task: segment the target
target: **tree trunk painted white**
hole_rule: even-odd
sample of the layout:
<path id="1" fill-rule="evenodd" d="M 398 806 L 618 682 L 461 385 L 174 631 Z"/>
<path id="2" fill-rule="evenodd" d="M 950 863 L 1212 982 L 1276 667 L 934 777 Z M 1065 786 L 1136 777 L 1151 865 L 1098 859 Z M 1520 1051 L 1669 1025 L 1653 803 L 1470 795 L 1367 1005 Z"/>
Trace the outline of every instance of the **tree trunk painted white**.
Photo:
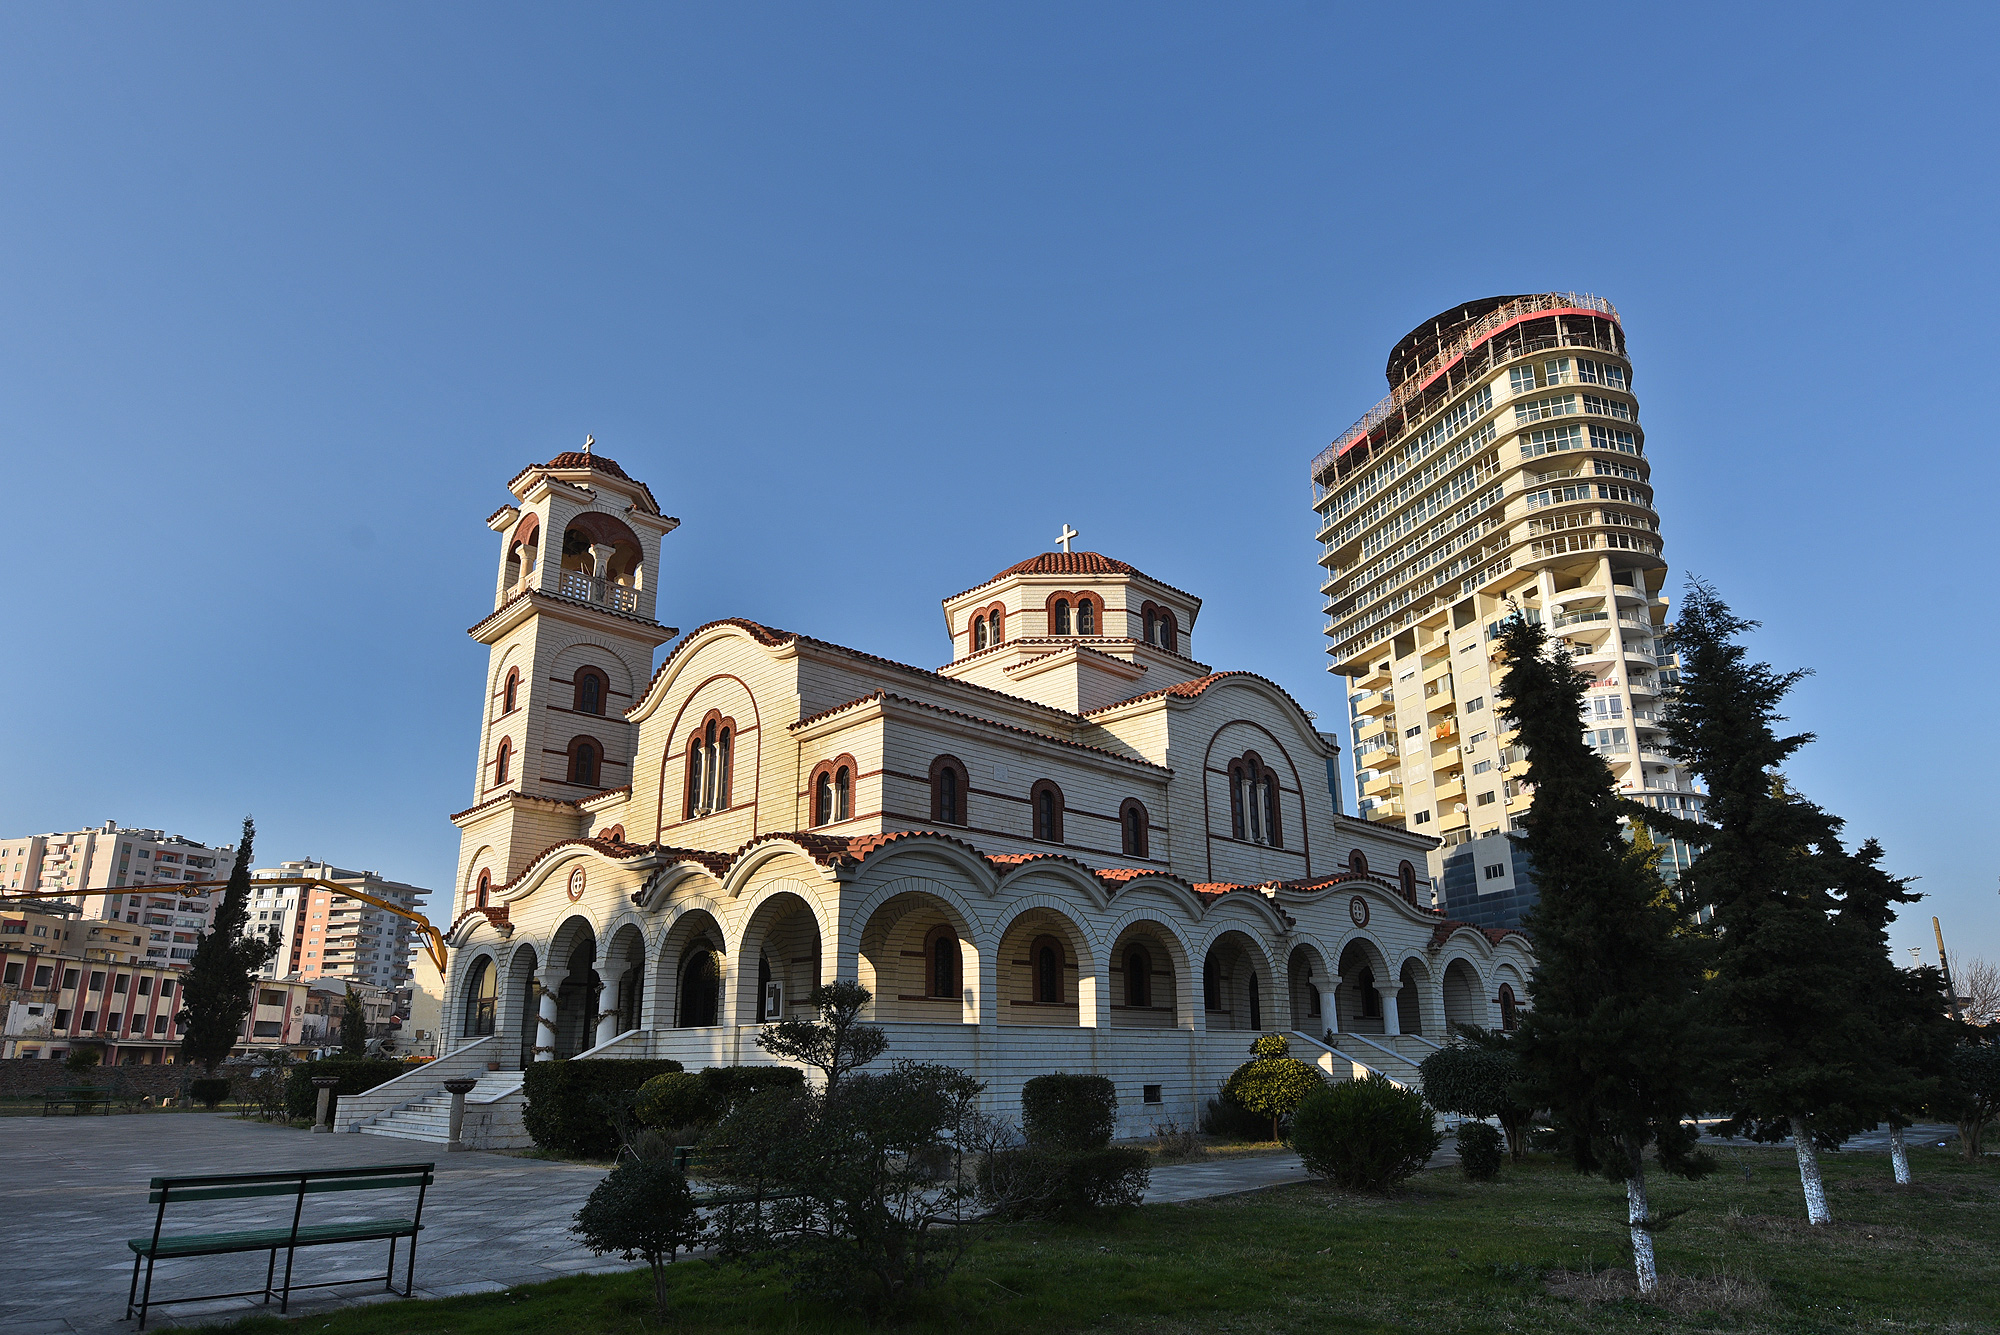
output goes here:
<path id="1" fill-rule="evenodd" d="M 1629 1224 L 1639 1291 L 1643 1294 L 1651 1294 L 1657 1289 L 1658 1280 L 1643 1163 L 1643 1159 L 1635 1156 L 1633 1163 L 1633 1175 L 1626 1179 Z"/>
<path id="2" fill-rule="evenodd" d="M 1890 1144 L 1895 1183 L 1901 1185 L 1910 1185 L 1912 1178 L 1905 1141 L 1904 1128 L 1900 1125 L 1891 1125 Z"/>
<path id="3" fill-rule="evenodd" d="M 1831 1222 L 1831 1217 L 1816 1151 L 1810 1136 L 1798 1119 L 1794 1119 L 1794 1142 L 1810 1225 L 1819 1225 Z"/>

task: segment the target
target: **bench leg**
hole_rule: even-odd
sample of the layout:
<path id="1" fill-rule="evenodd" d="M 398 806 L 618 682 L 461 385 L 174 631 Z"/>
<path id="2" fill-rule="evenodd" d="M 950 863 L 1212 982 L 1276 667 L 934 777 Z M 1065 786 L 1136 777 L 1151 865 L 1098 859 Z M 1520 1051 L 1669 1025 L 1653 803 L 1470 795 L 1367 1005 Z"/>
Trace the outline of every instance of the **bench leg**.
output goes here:
<path id="1" fill-rule="evenodd" d="M 265 1289 L 263 1297 L 263 1304 L 268 1305 L 272 1295 L 273 1281 L 275 1270 L 276 1247 L 270 1250 L 270 1259 L 267 1265 L 267 1276 Z"/>
<path id="2" fill-rule="evenodd" d="M 393 1275 L 398 1239 L 392 1236 L 390 1242 L 388 1265 L 385 1274 L 385 1290 L 394 1293 Z"/>
<path id="3" fill-rule="evenodd" d="M 410 1297 L 413 1289 L 414 1265 L 418 1238 L 414 1232 L 411 1237 L 406 1272 L 406 1283 L 403 1296 Z M 390 1286 L 393 1290 L 393 1278 Z"/>
<path id="4" fill-rule="evenodd" d="M 285 1314 L 288 1310 L 290 1283 L 292 1276 L 296 1250 L 295 1244 L 287 1249 L 287 1266 L 280 1306 L 281 1314 Z"/>
<path id="5" fill-rule="evenodd" d="M 132 1318 L 134 1306 L 136 1302 L 140 1267 L 144 1258 L 141 1254 L 135 1252 L 134 1266 L 131 1284 L 128 1290 L 128 1304 L 124 1319 L 128 1320 Z"/>
<path id="6" fill-rule="evenodd" d="M 138 1330 L 144 1331 L 150 1304 L 150 1290 L 154 1275 L 155 1258 L 149 1255 L 146 1259 L 146 1272 L 144 1288 L 140 1300 Z"/>

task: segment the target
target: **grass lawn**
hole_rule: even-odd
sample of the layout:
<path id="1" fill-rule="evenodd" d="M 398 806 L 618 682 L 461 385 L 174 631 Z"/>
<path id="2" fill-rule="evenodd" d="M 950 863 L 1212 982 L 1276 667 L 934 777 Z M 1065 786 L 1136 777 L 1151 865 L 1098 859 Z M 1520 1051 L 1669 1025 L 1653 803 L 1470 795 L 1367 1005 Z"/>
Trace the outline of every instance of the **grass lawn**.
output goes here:
<path id="1" fill-rule="evenodd" d="M 1896 1188 L 1882 1154 L 1827 1155 L 1826 1174 L 1837 1222 L 1818 1231 L 1804 1225 L 1795 1161 L 1789 1149 L 1721 1152 L 1725 1168 L 1704 1183 L 1653 1180 L 1655 1210 L 1689 1209 L 1658 1241 L 1662 1270 L 1689 1290 L 1666 1306 L 1617 1297 L 1579 1274 L 1628 1265 L 1622 1187 L 1544 1162 L 1507 1168 L 1496 1184 L 1470 1184 L 1455 1170 L 1424 1172 L 1389 1199 L 1352 1196 L 1311 1184 L 1182 1205 L 1149 1206 L 1101 1225 L 1001 1227 L 973 1249 L 950 1284 L 884 1327 L 791 1300 L 777 1277 L 692 1261 L 675 1267 L 675 1318 L 663 1326 L 654 1317 L 644 1274 L 576 1277 L 502 1294 L 420 1303 L 387 1302 L 294 1322 L 311 1335 L 460 1335 L 674 1331 L 979 1331 L 1534 1332 L 1549 1331 L 1908 1332 L 2000 1330 L 2000 1162 L 1971 1165 L 1937 1150 L 1912 1149 L 1916 1185 Z M 287 1323 L 260 1317 L 228 1329 L 244 1332 L 288 1330 Z"/>

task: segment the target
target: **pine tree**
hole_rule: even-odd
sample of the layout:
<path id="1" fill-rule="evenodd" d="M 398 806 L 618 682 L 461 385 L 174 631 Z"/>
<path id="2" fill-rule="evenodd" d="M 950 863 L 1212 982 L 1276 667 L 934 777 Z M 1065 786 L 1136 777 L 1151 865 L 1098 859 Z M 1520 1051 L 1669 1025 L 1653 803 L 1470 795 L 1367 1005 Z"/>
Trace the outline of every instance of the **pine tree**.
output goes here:
<path id="1" fill-rule="evenodd" d="M 1712 1047 L 1697 996 L 1703 941 L 1682 931 L 1682 913 L 1653 870 L 1654 849 L 1629 843 L 1620 822 L 1622 805 L 1609 767 L 1584 743 L 1580 719 L 1589 678 L 1576 670 L 1566 645 L 1550 643 L 1542 627 L 1517 614 L 1506 627 L 1502 643 L 1507 672 L 1500 694 L 1503 714 L 1527 753 L 1534 800 L 1517 837 L 1532 863 L 1540 897 L 1523 924 L 1534 942 L 1536 965 L 1529 986 L 1532 1003 L 1516 1040 L 1526 1103 L 1548 1108 L 1576 1169 L 1625 1181 L 1636 1273 L 1642 1293 L 1658 1287 L 1652 1235 L 1665 1221 L 1653 1214 L 1647 1197 L 1645 1151 L 1651 1144 L 1663 1169 L 1696 1178 L 1713 1168 L 1713 1159 L 1692 1149 L 1697 1132 L 1683 1122 L 1701 1109 L 1699 1078 Z"/>
<path id="2" fill-rule="evenodd" d="M 199 941 L 182 986 L 182 1008 L 177 1017 L 185 1030 L 181 1049 L 182 1061 L 201 1064 L 205 1074 L 212 1077 L 216 1067 L 240 1038 L 242 1026 L 253 1005 L 254 974 L 273 954 L 275 943 L 255 934 L 246 935 L 254 829 L 253 820 L 246 816 L 237 857 L 209 932 Z"/>
<path id="3" fill-rule="evenodd" d="M 358 1057 L 365 1055 L 367 1040 L 367 1025 L 364 1006 L 361 998 L 350 983 L 345 990 L 343 1016 L 341 1026 L 341 1048 L 343 1056 Z"/>
<path id="4" fill-rule="evenodd" d="M 1778 705 L 1805 672 L 1779 673 L 1765 663 L 1750 663 L 1739 637 L 1757 624 L 1735 616 L 1710 586 L 1692 580 L 1671 639 L 1682 661 L 1681 683 L 1665 709 L 1668 750 L 1704 780 L 1709 794 L 1701 824 L 1644 810 L 1648 823 L 1701 849 L 1680 881 L 1684 895 L 1705 911 L 1716 943 L 1715 976 L 1703 989 L 1716 1020 L 1734 1035 L 1735 1045 L 1718 1063 L 1717 1108 L 1730 1114 L 1724 1133 L 1794 1142 L 1810 1223 L 1831 1221 L 1817 1154 L 1874 1125 L 1884 1097 L 1900 1083 L 1874 1006 L 1856 1003 L 1857 983 L 1877 975 L 1862 933 L 1840 923 L 1840 890 L 1856 884 L 1857 868 L 1839 841 L 1840 820 L 1790 789 L 1778 769 L 1813 736 L 1777 736 Z"/>

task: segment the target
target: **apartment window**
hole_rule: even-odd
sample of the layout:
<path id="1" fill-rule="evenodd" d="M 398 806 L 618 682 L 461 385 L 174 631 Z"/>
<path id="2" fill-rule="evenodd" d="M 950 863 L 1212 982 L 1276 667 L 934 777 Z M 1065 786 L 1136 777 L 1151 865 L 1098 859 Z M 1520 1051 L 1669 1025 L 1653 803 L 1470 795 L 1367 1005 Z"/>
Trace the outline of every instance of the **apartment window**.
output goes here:
<path id="1" fill-rule="evenodd" d="M 1494 763 L 1490 760 L 1481 760 L 1474 763 L 1472 772 L 1476 775 L 1488 772 L 1492 769 Z"/>
<path id="2" fill-rule="evenodd" d="M 1505 876 L 1505 864 L 1486 864 L 1483 868 L 1483 879 L 1497 879 Z"/>
<path id="3" fill-rule="evenodd" d="M 1514 410 L 1516 424 L 1524 424 L 1556 416 L 1576 413 L 1578 409 L 1577 395 L 1562 395 L 1516 404 Z"/>
<path id="4" fill-rule="evenodd" d="M 1591 715 L 1598 719 L 1614 719 L 1623 717 L 1623 702 L 1620 696 L 1598 696 L 1591 698 L 1588 708 Z"/>
<path id="5" fill-rule="evenodd" d="M 162 979 L 160 987 L 160 995 L 163 997 L 169 997 L 173 995 L 175 991 L 175 982 L 171 979 Z"/>
<path id="6" fill-rule="evenodd" d="M 1423 725 L 1417 725 L 1405 729 L 1403 734 L 1405 738 L 1414 738 L 1420 735 L 1423 731 Z"/>
<path id="7" fill-rule="evenodd" d="M 1493 804 L 1497 797 L 1493 791 L 1487 791 L 1477 794 L 1475 801 L 1475 805 L 1482 806 Z"/>
<path id="8" fill-rule="evenodd" d="M 1488 739 L 1488 734 L 1482 731 L 1471 735 L 1467 743 L 1468 747 L 1476 746 Z"/>
<path id="9" fill-rule="evenodd" d="M 97 1030 L 97 1013 L 93 1011 L 85 1011 L 82 1016 L 81 1029 L 85 1032 L 91 1032 Z"/>
<path id="10" fill-rule="evenodd" d="M 163 1014 L 154 1016 L 153 1032 L 157 1035 L 163 1034 L 167 1031 L 168 1017 Z"/>
<path id="11" fill-rule="evenodd" d="M 104 988 L 105 974 L 101 971 L 93 971 L 90 976 L 88 991 L 94 992 L 102 992 Z"/>
<path id="12" fill-rule="evenodd" d="M 79 979 L 79 971 L 73 968 L 64 970 L 61 986 L 65 989 L 76 989 Z"/>
<path id="13" fill-rule="evenodd" d="M 20 961 L 7 963 L 4 972 L 4 976 L 0 976 L 0 982 L 10 985 L 18 985 L 22 979 L 24 968 L 24 963 Z"/>
<path id="14" fill-rule="evenodd" d="M 1631 420 L 1632 414 L 1630 405 L 1621 400 L 1605 399 L 1587 394 L 1583 396 L 1584 411 L 1591 414 L 1611 417 L 1621 420 Z"/>
<path id="15" fill-rule="evenodd" d="M 50 987 L 53 976 L 53 966 L 43 965 L 37 967 L 34 974 L 33 986 L 39 989 L 44 989 Z"/>
<path id="16" fill-rule="evenodd" d="M 1467 702 L 1465 707 L 1468 712 L 1478 711 L 1485 707 L 1485 701 L 1483 696 L 1481 697 L 1474 697 Z"/>
<path id="17" fill-rule="evenodd" d="M 58 1030 L 63 1030 L 69 1027 L 71 1012 L 66 1009 L 59 1009 L 55 1012 L 54 1021 L 54 1027 Z"/>
<path id="18" fill-rule="evenodd" d="M 153 980 L 148 976 L 141 976 L 138 980 L 137 994 L 141 996 L 146 996 L 151 995 L 152 983 Z"/>
<path id="19" fill-rule="evenodd" d="M 1539 387 L 1536 379 L 1535 368 L 1531 365 L 1512 367 L 1509 372 L 1511 392 L 1516 395 L 1532 392 Z"/>
<path id="20" fill-rule="evenodd" d="M 1430 823 L 1432 813 L 1427 810 L 1419 810 L 1414 814 L 1413 823 L 1420 825 Z"/>

